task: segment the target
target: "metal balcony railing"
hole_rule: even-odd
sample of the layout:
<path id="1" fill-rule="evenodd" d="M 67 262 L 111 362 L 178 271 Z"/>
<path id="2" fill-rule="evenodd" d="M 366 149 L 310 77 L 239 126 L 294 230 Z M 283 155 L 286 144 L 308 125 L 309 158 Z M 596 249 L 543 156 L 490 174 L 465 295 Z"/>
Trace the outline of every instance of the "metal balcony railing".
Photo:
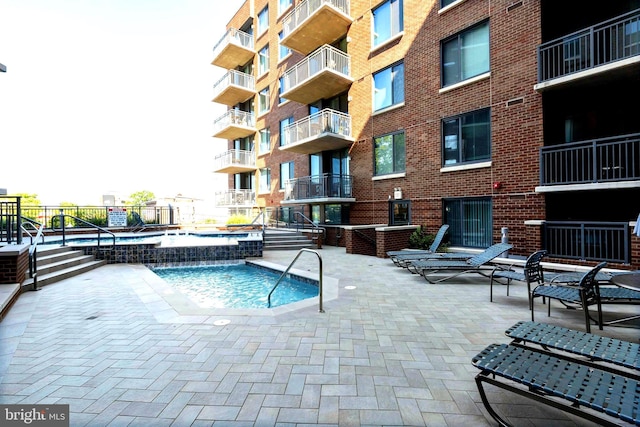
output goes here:
<path id="1" fill-rule="evenodd" d="M 544 242 L 543 247 L 548 251 L 548 255 L 553 257 L 594 261 L 602 261 L 624 263 L 630 263 L 630 234 L 628 222 L 582 222 L 560 221 L 546 221 L 544 228 Z"/>
<path id="2" fill-rule="evenodd" d="M 350 57 L 340 50 L 328 45 L 324 45 L 313 52 L 286 72 L 283 76 L 283 81 L 282 92 L 285 93 L 290 90 L 303 83 L 307 80 L 323 71 L 328 70 L 344 75 L 346 77 L 350 77 Z"/>
<path id="3" fill-rule="evenodd" d="M 545 186 L 594 183 L 636 180 L 640 179 L 640 133 L 628 135 L 542 147 L 540 151 L 540 185 Z"/>
<path id="4" fill-rule="evenodd" d="M 302 177 L 288 180 L 285 185 L 285 200 L 297 200 L 327 198 L 352 198 L 352 176 L 346 175 L 322 174 L 324 175 L 318 175 Z"/>
<path id="5" fill-rule="evenodd" d="M 248 112 L 235 109 L 231 109 L 218 118 L 214 122 L 214 131 L 217 132 L 221 130 L 230 126 L 240 126 L 250 128 L 255 128 L 255 117 L 253 113 Z"/>
<path id="6" fill-rule="evenodd" d="M 344 13 L 345 15 L 349 15 L 350 11 L 349 0 L 306 0 L 296 6 L 294 10 L 283 19 L 283 38 L 285 38 L 303 22 L 307 19 L 324 4 L 328 4 Z"/>
<path id="7" fill-rule="evenodd" d="M 228 30 L 223 36 L 216 44 L 213 49 L 213 56 L 217 57 L 224 48 L 229 44 L 235 44 L 240 46 L 249 50 L 254 50 L 253 36 L 240 30 L 232 28 Z"/>
<path id="8" fill-rule="evenodd" d="M 543 44 L 538 47 L 538 82 L 542 82 L 557 78 L 635 56 L 640 55 L 640 9 L 628 13 L 577 32 L 573 33 Z"/>
<path id="9" fill-rule="evenodd" d="M 213 92 L 214 90 L 213 98 L 216 98 L 222 91 L 231 86 L 237 86 L 246 89 L 246 90 L 255 92 L 255 76 L 235 70 L 230 70 L 221 77 L 213 86 Z"/>
<path id="10" fill-rule="evenodd" d="M 215 205 L 219 207 L 248 206 L 253 206 L 256 202 L 256 191 L 249 189 L 233 189 L 215 193 Z"/>
<path id="11" fill-rule="evenodd" d="M 233 165 L 251 168 L 255 168 L 256 164 L 255 151 L 240 150 L 232 149 L 216 155 L 214 159 L 214 170 L 219 170 Z"/>
<path id="12" fill-rule="evenodd" d="M 318 136 L 325 133 L 330 133 L 342 136 L 346 138 L 351 138 L 351 116 L 347 114 L 329 109 L 324 109 L 289 125 L 283 129 L 283 146 L 301 141 Z"/>

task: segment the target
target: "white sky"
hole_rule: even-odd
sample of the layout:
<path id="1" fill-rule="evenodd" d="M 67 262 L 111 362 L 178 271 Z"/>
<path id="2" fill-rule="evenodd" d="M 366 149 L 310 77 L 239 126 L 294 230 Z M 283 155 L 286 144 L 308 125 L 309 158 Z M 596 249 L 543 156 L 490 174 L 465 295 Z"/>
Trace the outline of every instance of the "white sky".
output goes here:
<path id="1" fill-rule="evenodd" d="M 69 202 L 81 204 L 101 204 L 103 194 L 115 194 L 127 198 L 131 193 L 144 190 L 151 191 L 158 197 L 183 196 L 213 199 L 213 192 L 226 188 L 226 176 L 212 173 L 214 155 L 227 149 L 225 141 L 212 138 L 213 120 L 225 111 L 225 106 L 211 102 L 214 83 L 225 71 L 211 65 L 213 45 L 223 36 L 225 26 L 244 0 L 0 0 L 0 62 L 7 67 L 7 73 L 0 73 L 0 188 L 6 188 L 9 193 L 35 193 L 45 205 Z"/>

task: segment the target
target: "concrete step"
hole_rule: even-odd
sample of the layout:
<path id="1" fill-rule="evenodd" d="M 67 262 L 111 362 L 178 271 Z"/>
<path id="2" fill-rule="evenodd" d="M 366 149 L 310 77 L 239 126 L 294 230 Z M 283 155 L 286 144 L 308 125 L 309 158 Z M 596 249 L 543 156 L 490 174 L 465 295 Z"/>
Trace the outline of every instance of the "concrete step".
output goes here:
<path id="1" fill-rule="evenodd" d="M 37 286 L 40 287 L 61 281 L 62 280 L 90 271 L 101 266 L 106 265 L 106 260 L 96 260 L 91 257 L 84 259 L 81 263 L 68 265 L 62 268 L 58 268 L 50 272 L 42 272 L 39 268 L 37 274 Z M 34 278 L 28 278 L 23 282 L 22 287 L 23 290 L 31 290 L 34 282 Z"/>

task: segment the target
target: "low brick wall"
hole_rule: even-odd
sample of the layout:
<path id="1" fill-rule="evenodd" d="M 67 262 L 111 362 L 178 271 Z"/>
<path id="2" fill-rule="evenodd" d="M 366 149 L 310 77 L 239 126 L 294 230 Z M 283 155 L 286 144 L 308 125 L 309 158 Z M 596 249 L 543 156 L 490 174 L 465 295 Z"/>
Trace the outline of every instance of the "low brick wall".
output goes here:
<path id="1" fill-rule="evenodd" d="M 417 226 L 410 225 L 406 226 L 401 226 L 379 227 L 375 229 L 376 235 L 376 256 L 380 258 L 387 258 L 386 252 L 390 251 L 400 250 L 407 248 L 409 244 L 409 238 L 414 231 L 419 227 Z"/>
<path id="2" fill-rule="evenodd" d="M 17 283 L 21 283 L 25 280 L 29 262 L 29 244 L 17 244 L 15 245 L 8 245 L 0 247 L 0 284 Z"/>

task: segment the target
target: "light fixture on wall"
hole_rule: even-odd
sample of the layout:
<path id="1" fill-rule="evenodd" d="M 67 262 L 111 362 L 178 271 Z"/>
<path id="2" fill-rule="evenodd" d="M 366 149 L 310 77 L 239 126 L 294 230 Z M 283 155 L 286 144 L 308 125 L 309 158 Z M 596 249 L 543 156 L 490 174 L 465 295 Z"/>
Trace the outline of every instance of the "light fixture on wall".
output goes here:
<path id="1" fill-rule="evenodd" d="M 497 181 L 493 183 L 493 189 L 496 190 L 501 189 L 503 184 L 500 182 Z"/>

